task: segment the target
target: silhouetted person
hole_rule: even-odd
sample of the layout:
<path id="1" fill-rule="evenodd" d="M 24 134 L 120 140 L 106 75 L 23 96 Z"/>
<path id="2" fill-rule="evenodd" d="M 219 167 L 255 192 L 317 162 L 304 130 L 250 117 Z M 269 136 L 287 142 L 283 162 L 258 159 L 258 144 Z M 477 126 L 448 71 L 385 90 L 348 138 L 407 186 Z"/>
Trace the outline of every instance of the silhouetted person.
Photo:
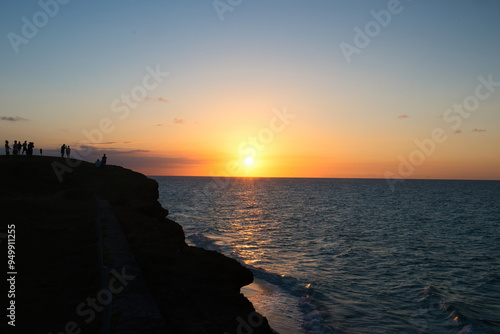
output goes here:
<path id="1" fill-rule="evenodd" d="M 71 151 L 70 146 L 67 146 L 66 149 L 66 155 L 68 159 L 70 156 Z"/>
<path id="2" fill-rule="evenodd" d="M 27 154 L 27 141 L 23 141 L 25 142 L 22 144 L 22 154 L 23 156 L 26 152 Z"/>
<path id="3" fill-rule="evenodd" d="M 101 163 L 98 158 L 96 162 L 95 161 L 95 166 L 96 168 L 100 168 L 101 164 Z"/>
<path id="4" fill-rule="evenodd" d="M 28 144 L 27 155 L 30 159 L 33 154 L 34 143 L 32 142 L 31 142 Z"/>
<path id="5" fill-rule="evenodd" d="M 5 148 L 6 156 L 9 156 L 10 154 L 10 148 L 8 140 L 5 140 Z"/>
<path id="6" fill-rule="evenodd" d="M 106 154 L 105 153 L 101 159 L 101 166 L 99 167 L 104 168 L 106 166 L 107 160 Z"/>
<path id="7" fill-rule="evenodd" d="M 61 158 L 64 158 L 64 155 L 66 151 L 66 146 L 64 143 L 61 147 L 61 152 L 60 150 L 61 156 Z"/>
<path id="8" fill-rule="evenodd" d="M 16 140 L 15 139 L 13 146 L 13 155 L 16 156 L 17 156 L 18 152 L 18 145 Z"/>
<path id="9" fill-rule="evenodd" d="M 41 147 L 39 151 L 40 151 L 40 156 L 44 155 L 43 154 L 43 151 Z"/>

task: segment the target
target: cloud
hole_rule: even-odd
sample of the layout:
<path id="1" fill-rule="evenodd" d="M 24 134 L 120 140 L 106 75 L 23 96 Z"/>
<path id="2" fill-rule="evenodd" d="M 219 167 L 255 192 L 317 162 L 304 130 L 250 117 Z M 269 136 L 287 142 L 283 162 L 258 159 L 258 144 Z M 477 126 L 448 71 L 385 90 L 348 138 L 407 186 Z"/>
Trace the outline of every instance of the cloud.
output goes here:
<path id="1" fill-rule="evenodd" d="M 475 132 L 486 132 L 486 129 L 480 129 L 476 128 L 471 131 Z"/>
<path id="2" fill-rule="evenodd" d="M 136 149 L 136 150 L 123 151 L 111 150 L 108 152 L 112 152 L 110 153 L 118 155 L 123 154 L 128 154 L 141 153 L 145 153 L 150 152 L 150 150 Z"/>
<path id="3" fill-rule="evenodd" d="M 400 115 L 399 114 L 398 119 L 405 119 L 411 117 L 409 115 L 403 114 L 404 115 Z"/>
<path id="4" fill-rule="evenodd" d="M 462 133 L 462 130 L 455 130 L 454 132 L 455 134 L 459 134 Z"/>
<path id="5" fill-rule="evenodd" d="M 18 116 L 12 117 L 2 116 L 1 118 L 0 116 L 0 120 L 5 121 L 10 121 L 14 122 L 21 121 L 27 121 L 29 120 Z"/>
<path id="6" fill-rule="evenodd" d="M 163 103 L 167 103 L 170 101 L 161 97 L 159 98 L 155 98 L 147 97 L 143 99 L 146 101 L 159 102 Z"/>
<path id="7" fill-rule="evenodd" d="M 123 144 L 131 144 L 135 142 L 126 141 L 128 142 L 118 142 L 112 141 L 114 142 L 108 142 L 94 143 L 91 144 L 95 145 L 106 145 Z"/>
<path id="8" fill-rule="evenodd" d="M 126 150 L 122 150 L 117 148 L 111 147 L 101 147 L 99 148 L 92 145 L 78 145 L 74 147 L 75 150 L 91 152 L 97 154 L 101 154 L 105 153 L 111 155 L 125 155 L 139 153 L 146 153 L 151 151 L 149 150 L 140 149 Z"/>
<path id="9" fill-rule="evenodd" d="M 172 121 L 176 124 L 183 124 L 186 122 L 182 119 L 174 118 L 174 121 Z"/>
<path id="10" fill-rule="evenodd" d="M 179 167 L 194 166 L 208 163 L 209 161 L 205 159 L 193 158 L 189 158 L 181 156 L 175 157 L 163 157 L 151 156 L 153 157 L 143 156 L 124 155 L 115 161 L 119 164 L 122 163 L 128 168 L 149 168 L 153 166 L 170 167 Z"/>
<path id="11" fill-rule="evenodd" d="M 155 126 L 163 126 L 163 124 L 158 124 Z"/>

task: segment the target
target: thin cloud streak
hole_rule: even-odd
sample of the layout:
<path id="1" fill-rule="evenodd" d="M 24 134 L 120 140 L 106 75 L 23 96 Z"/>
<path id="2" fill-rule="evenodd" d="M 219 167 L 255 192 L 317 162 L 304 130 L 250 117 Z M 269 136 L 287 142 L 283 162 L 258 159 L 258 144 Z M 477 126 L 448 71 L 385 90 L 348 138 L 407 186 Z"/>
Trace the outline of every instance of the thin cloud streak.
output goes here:
<path id="1" fill-rule="evenodd" d="M 117 148 L 109 147 L 111 148 L 98 148 L 94 146 L 88 145 L 82 145 L 76 148 L 78 150 L 85 151 L 89 151 L 95 153 L 103 153 L 117 155 L 123 155 L 141 153 L 147 153 L 151 151 L 149 150 L 138 149 L 132 150 L 121 150 Z"/>
<path id="2" fill-rule="evenodd" d="M 2 116 L 1 118 L 0 116 L 0 120 L 5 121 L 17 122 L 20 121 L 27 121 L 29 120 L 18 116 L 12 117 L 6 116 Z"/>
<path id="3" fill-rule="evenodd" d="M 200 159 L 196 159 L 184 157 L 155 157 L 157 156 L 149 157 L 144 157 L 129 155 L 123 155 L 116 157 L 107 154 L 110 164 L 115 164 L 135 170 L 152 170 L 150 169 L 166 170 L 178 168 L 186 169 L 210 163 L 210 160 Z"/>
<path id="4" fill-rule="evenodd" d="M 120 142 L 112 141 L 110 142 L 93 143 L 91 144 L 96 145 L 107 145 L 122 144 L 126 144 L 139 143 L 137 142 L 133 142 L 129 141 L 125 142 Z"/>
<path id="5" fill-rule="evenodd" d="M 165 99 L 161 97 L 159 98 L 145 97 L 144 100 L 145 101 L 157 102 L 164 103 L 169 103 L 169 100 Z"/>

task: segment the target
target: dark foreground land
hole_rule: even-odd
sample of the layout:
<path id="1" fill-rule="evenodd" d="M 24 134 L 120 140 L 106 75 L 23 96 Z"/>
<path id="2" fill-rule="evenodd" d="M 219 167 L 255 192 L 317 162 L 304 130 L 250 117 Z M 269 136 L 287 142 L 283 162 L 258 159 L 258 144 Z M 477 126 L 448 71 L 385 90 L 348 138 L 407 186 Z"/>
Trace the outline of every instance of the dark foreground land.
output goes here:
<path id="1" fill-rule="evenodd" d="M 49 157 L 11 157 L 0 156 L 0 201 L 1 205 L 0 246 L 4 271 L 1 295 L 7 295 L 11 286 L 6 286 L 7 260 L 7 229 L 15 229 L 15 298 L 2 299 L 2 312 L 0 328 L 1 333 L 102 333 L 102 307 L 103 295 L 99 295 L 100 285 L 95 219 L 97 211 L 95 194 L 109 201 L 141 270 L 146 284 L 138 285 L 133 280 L 125 283 L 125 290 L 117 289 L 115 299 L 120 301 L 120 293 L 150 293 L 159 309 L 164 323 L 161 327 L 149 325 L 148 317 L 138 318 L 126 333 L 256 333 L 272 333 L 265 318 L 257 316 L 252 305 L 240 292 L 241 287 L 254 281 L 251 272 L 235 261 L 217 253 L 186 245 L 182 229 L 177 223 L 165 217 L 168 213 L 158 202 L 158 183 L 141 174 L 116 166 L 108 166 L 104 169 L 96 169 L 93 164 L 83 162 L 70 173 L 65 173 L 63 183 L 59 182 L 51 164 L 55 162 L 66 164 L 64 159 Z M 126 314 L 132 314 L 142 306 L 129 303 L 112 308 L 112 333 L 117 331 Z M 15 300 L 15 327 L 8 325 L 7 308 L 11 300 Z M 113 259 L 106 255 L 108 250 L 104 249 L 105 264 L 112 266 Z M 121 287 L 115 278 L 115 287 Z"/>

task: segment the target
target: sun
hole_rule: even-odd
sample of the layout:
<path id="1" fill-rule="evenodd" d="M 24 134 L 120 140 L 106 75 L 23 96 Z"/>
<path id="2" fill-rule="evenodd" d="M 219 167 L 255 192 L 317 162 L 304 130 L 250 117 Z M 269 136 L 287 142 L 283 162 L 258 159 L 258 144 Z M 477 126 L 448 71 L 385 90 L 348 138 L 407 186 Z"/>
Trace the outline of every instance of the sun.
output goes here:
<path id="1" fill-rule="evenodd" d="M 254 159 L 251 157 L 247 157 L 246 159 L 245 157 L 244 164 L 247 166 L 252 166 L 254 163 Z"/>

